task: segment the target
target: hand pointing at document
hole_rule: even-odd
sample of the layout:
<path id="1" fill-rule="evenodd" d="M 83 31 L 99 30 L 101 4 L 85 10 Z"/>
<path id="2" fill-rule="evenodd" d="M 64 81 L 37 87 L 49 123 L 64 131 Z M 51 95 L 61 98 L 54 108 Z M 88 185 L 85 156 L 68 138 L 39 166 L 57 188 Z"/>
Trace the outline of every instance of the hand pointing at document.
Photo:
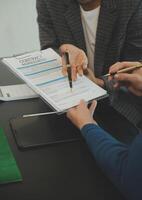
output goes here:
<path id="1" fill-rule="evenodd" d="M 102 87 L 104 86 L 104 81 L 102 79 L 96 78 L 94 74 L 90 68 L 89 70 L 88 63 L 88 59 L 84 51 L 81 49 L 71 44 L 64 44 L 60 46 L 60 50 L 62 57 L 62 64 L 63 66 L 62 71 L 63 75 L 67 75 L 67 71 L 66 62 L 63 55 L 64 55 L 65 52 L 68 52 L 69 54 L 70 60 L 70 64 L 72 68 L 72 79 L 74 82 L 77 78 L 77 74 L 79 74 L 81 77 L 83 74 L 85 75 L 91 80 L 97 84 L 98 85 Z"/>
<path id="2" fill-rule="evenodd" d="M 87 56 L 86 55 L 84 51 L 73 45 L 69 44 L 63 44 L 60 48 L 61 55 L 62 55 L 66 52 L 70 53 L 69 54 L 70 59 L 70 63 L 72 67 L 72 80 L 76 80 L 77 78 L 77 74 L 82 75 L 83 75 L 83 71 L 87 68 L 88 62 Z M 62 56 L 62 62 L 63 66 L 62 71 L 63 75 L 66 75 L 67 73 L 66 64 L 64 59 Z"/>

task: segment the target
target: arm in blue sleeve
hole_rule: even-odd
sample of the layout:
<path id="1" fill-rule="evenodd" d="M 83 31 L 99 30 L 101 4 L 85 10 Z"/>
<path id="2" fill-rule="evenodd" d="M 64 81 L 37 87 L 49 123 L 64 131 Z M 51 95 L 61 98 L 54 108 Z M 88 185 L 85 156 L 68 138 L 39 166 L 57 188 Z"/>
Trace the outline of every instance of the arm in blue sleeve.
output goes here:
<path id="1" fill-rule="evenodd" d="M 142 192 L 140 187 L 142 184 L 142 134 L 138 135 L 131 145 L 129 146 L 124 144 L 120 142 L 114 138 L 109 134 L 98 126 L 93 124 L 88 124 L 82 128 L 81 132 L 88 145 L 90 150 L 95 158 L 97 163 L 116 186 L 124 195 L 130 199 L 138 199 L 136 200 L 142 199 Z"/>
<path id="2" fill-rule="evenodd" d="M 89 124 L 85 126 L 84 126 L 82 130 L 81 129 L 82 134 L 86 141 L 91 151 L 97 162 L 101 167 L 102 169 L 106 174 L 117 186 L 118 187 L 120 187 L 121 183 L 121 177 L 123 169 L 124 168 L 125 168 L 126 163 L 122 161 L 125 161 L 128 153 L 128 146 L 124 144 L 121 143 L 114 138 L 98 126 L 97 125 Z"/>

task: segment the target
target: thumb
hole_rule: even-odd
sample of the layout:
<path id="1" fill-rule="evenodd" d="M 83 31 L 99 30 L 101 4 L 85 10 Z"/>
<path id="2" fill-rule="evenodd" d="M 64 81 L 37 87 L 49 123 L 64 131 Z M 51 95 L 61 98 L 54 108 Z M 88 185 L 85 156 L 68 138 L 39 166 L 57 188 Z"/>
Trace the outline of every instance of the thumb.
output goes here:
<path id="1" fill-rule="evenodd" d="M 83 109 L 84 107 L 87 108 L 87 103 L 82 99 L 81 99 L 78 106 L 76 107 L 79 109 Z"/>
<path id="2" fill-rule="evenodd" d="M 89 109 L 90 112 L 92 116 L 93 116 L 95 109 L 97 105 L 97 101 L 95 100 L 94 100 L 91 105 Z"/>
<path id="3" fill-rule="evenodd" d="M 83 63 L 83 69 L 87 69 L 88 64 L 88 60 L 85 54 L 85 59 Z"/>
<path id="4" fill-rule="evenodd" d="M 87 107 L 87 103 L 82 99 L 81 101 L 80 99 L 79 107 Z"/>

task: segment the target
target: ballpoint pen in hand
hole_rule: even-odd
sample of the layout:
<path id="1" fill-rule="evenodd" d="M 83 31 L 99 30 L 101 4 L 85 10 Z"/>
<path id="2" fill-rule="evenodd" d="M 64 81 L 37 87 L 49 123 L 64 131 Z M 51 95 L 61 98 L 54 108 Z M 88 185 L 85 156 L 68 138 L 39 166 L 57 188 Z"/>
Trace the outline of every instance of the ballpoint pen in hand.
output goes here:
<path id="1" fill-rule="evenodd" d="M 103 76 L 103 77 L 107 77 L 113 75 L 121 73 L 124 73 L 129 72 L 129 73 L 139 68 L 142 68 L 142 63 L 139 64 L 134 66 L 133 66 L 122 69 L 121 69 L 114 73 L 109 73 Z"/>
<path id="2" fill-rule="evenodd" d="M 69 59 L 69 53 L 67 52 L 65 52 L 64 55 L 65 60 L 67 69 L 67 72 L 69 84 L 71 90 L 71 92 L 73 87 L 72 80 L 72 71 Z"/>

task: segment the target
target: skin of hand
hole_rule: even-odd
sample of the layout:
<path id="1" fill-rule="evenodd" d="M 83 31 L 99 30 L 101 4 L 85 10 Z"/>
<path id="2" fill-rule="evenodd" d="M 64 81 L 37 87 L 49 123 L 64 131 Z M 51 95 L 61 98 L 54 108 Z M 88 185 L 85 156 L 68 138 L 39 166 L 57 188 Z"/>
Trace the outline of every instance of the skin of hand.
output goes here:
<path id="1" fill-rule="evenodd" d="M 92 123 L 97 124 L 95 120 L 93 118 L 93 114 L 97 105 L 97 102 L 94 100 L 91 105 L 89 109 L 88 109 L 87 105 L 84 100 L 81 100 L 79 105 L 75 107 L 68 110 L 67 115 L 67 116 L 70 120 L 77 128 L 81 129 L 84 125 Z"/>
<path id="2" fill-rule="evenodd" d="M 87 72 L 86 70 L 85 74 L 87 77 L 88 78 L 95 83 L 101 87 L 104 87 L 104 81 L 101 79 L 95 77 L 94 74 L 91 69 L 87 68 Z"/>
<path id="3" fill-rule="evenodd" d="M 114 78 L 117 81 L 115 85 L 114 86 L 115 88 L 119 88 L 121 86 L 126 86 L 130 92 L 131 92 L 135 95 L 140 96 L 142 96 L 142 68 L 140 68 L 135 70 L 131 73 L 121 73 L 114 75 L 113 79 Z M 115 73 L 119 70 L 130 67 L 140 64 L 139 62 L 119 62 L 115 64 L 110 67 L 109 71 L 110 75 L 111 73 Z M 109 78 L 112 79 L 112 77 Z"/>
<path id="4" fill-rule="evenodd" d="M 83 75 L 83 70 L 85 70 L 86 69 L 88 64 L 88 60 L 86 55 L 84 51 L 75 46 L 71 44 L 63 44 L 59 49 L 61 53 L 62 57 L 62 66 L 63 64 L 62 71 L 63 75 L 67 75 L 67 71 L 66 62 L 63 55 L 64 55 L 65 52 L 68 52 L 69 54 L 70 63 L 72 68 L 72 80 L 76 80 L 77 78 L 77 72 L 80 76 Z"/>
<path id="5" fill-rule="evenodd" d="M 98 85 L 102 87 L 104 86 L 104 81 L 95 77 L 93 72 L 88 68 L 87 69 L 88 64 L 88 60 L 86 55 L 84 51 L 75 46 L 71 44 L 63 44 L 62 46 L 61 44 L 60 50 L 62 57 L 62 72 L 64 76 L 67 75 L 67 71 L 66 62 L 64 58 L 64 53 L 66 52 L 70 53 L 69 54 L 70 63 L 72 67 L 72 79 L 74 82 L 77 78 L 77 74 L 79 74 L 81 77 L 83 74 L 85 75 L 91 80 L 97 84 Z"/>

